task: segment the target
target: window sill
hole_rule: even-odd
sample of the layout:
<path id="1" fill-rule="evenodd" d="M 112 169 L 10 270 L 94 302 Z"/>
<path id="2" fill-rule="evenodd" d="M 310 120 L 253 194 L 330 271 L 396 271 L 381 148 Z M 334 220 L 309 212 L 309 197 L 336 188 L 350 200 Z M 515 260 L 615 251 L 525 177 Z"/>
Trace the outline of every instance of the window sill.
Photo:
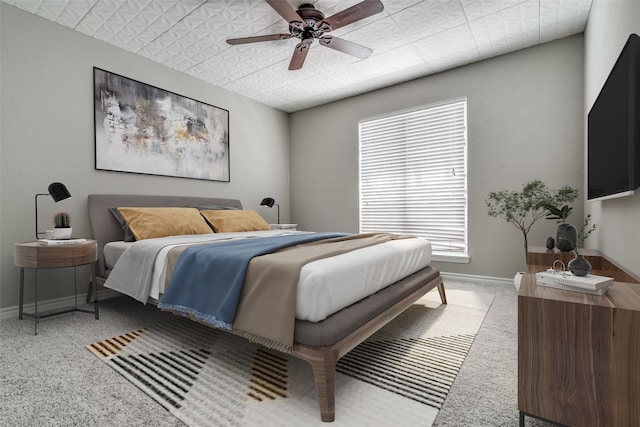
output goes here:
<path id="1" fill-rule="evenodd" d="M 442 254 L 437 254 L 433 253 L 432 256 L 432 261 L 439 262 L 459 263 L 463 264 L 467 264 L 471 261 L 468 255 L 464 255 Z"/>

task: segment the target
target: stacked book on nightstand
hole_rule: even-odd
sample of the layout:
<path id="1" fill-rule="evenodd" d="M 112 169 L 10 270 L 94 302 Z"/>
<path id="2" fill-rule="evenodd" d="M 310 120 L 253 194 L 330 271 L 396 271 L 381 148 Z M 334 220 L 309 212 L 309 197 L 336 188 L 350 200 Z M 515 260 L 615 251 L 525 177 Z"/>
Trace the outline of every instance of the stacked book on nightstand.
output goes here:
<path id="1" fill-rule="evenodd" d="M 73 238 L 71 239 L 38 239 L 38 242 L 45 245 L 70 245 L 84 243 L 86 242 L 86 239 L 82 238 Z"/>
<path id="2" fill-rule="evenodd" d="M 578 292 L 594 295 L 602 295 L 606 292 L 607 288 L 613 285 L 613 278 L 609 277 L 594 275 L 580 276 L 576 276 L 568 272 L 555 270 L 548 270 L 548 271 L 536 273 L 536 281 L 537 285 Z"/>

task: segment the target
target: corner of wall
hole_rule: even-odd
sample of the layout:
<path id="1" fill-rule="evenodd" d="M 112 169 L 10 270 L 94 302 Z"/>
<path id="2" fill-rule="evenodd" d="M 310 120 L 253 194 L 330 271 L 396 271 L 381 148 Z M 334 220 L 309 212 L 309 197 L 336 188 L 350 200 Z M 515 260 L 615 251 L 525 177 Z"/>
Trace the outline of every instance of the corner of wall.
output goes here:
<path id="1" fill-rule="evenodd" d="M 640 34 L 640 2 L 632 1 L 617 1 L 594 0 L 585 30 L 585 61 L 584 70 L 585 78 L 584 115 L 585 119 L 593 103 L 597 97 L 629 35 L 634 32 Z M 640 275 L 640 265 L 637 258 L 640 230 L 637 226 L 637 218 L 640 213 L 640 194 L 621 198 L 595 202 L 586 202 L 585 214 L 590 213 L 598 228 L 593 239 L 586 240 L 587 246 L 592 249 L 596 249 L 636 275 Z M 585 147 L 585 189 L 587 178 L 587 134 L 585 130 L 584 143 Z"/>

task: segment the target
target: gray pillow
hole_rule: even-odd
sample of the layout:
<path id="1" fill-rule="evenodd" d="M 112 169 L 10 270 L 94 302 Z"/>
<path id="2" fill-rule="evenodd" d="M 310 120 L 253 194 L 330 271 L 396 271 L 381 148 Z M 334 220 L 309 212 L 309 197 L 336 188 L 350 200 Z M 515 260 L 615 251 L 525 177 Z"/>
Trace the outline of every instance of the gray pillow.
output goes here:
<path id="1" fill-rule="evenodd" d="M 109 208 L 110 212 L 113 214 L 116 219 L 120 224 L 123 230 L 123 240 L 126 242 L 132 242 L 136 241 L 136 239 L 123 217 L 116 207 L 111 207 L 113 208 Z"/>

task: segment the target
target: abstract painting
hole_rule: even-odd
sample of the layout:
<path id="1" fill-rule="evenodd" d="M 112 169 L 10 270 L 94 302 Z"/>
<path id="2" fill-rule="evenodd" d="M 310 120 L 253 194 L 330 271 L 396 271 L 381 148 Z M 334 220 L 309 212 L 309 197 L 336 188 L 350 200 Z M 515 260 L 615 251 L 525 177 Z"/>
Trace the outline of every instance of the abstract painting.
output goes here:
<path id="1" fill-rule="evenodd" d="M 94 67 L 95 169 L 230 182 L 229 144 L 229 111 Z"/>

